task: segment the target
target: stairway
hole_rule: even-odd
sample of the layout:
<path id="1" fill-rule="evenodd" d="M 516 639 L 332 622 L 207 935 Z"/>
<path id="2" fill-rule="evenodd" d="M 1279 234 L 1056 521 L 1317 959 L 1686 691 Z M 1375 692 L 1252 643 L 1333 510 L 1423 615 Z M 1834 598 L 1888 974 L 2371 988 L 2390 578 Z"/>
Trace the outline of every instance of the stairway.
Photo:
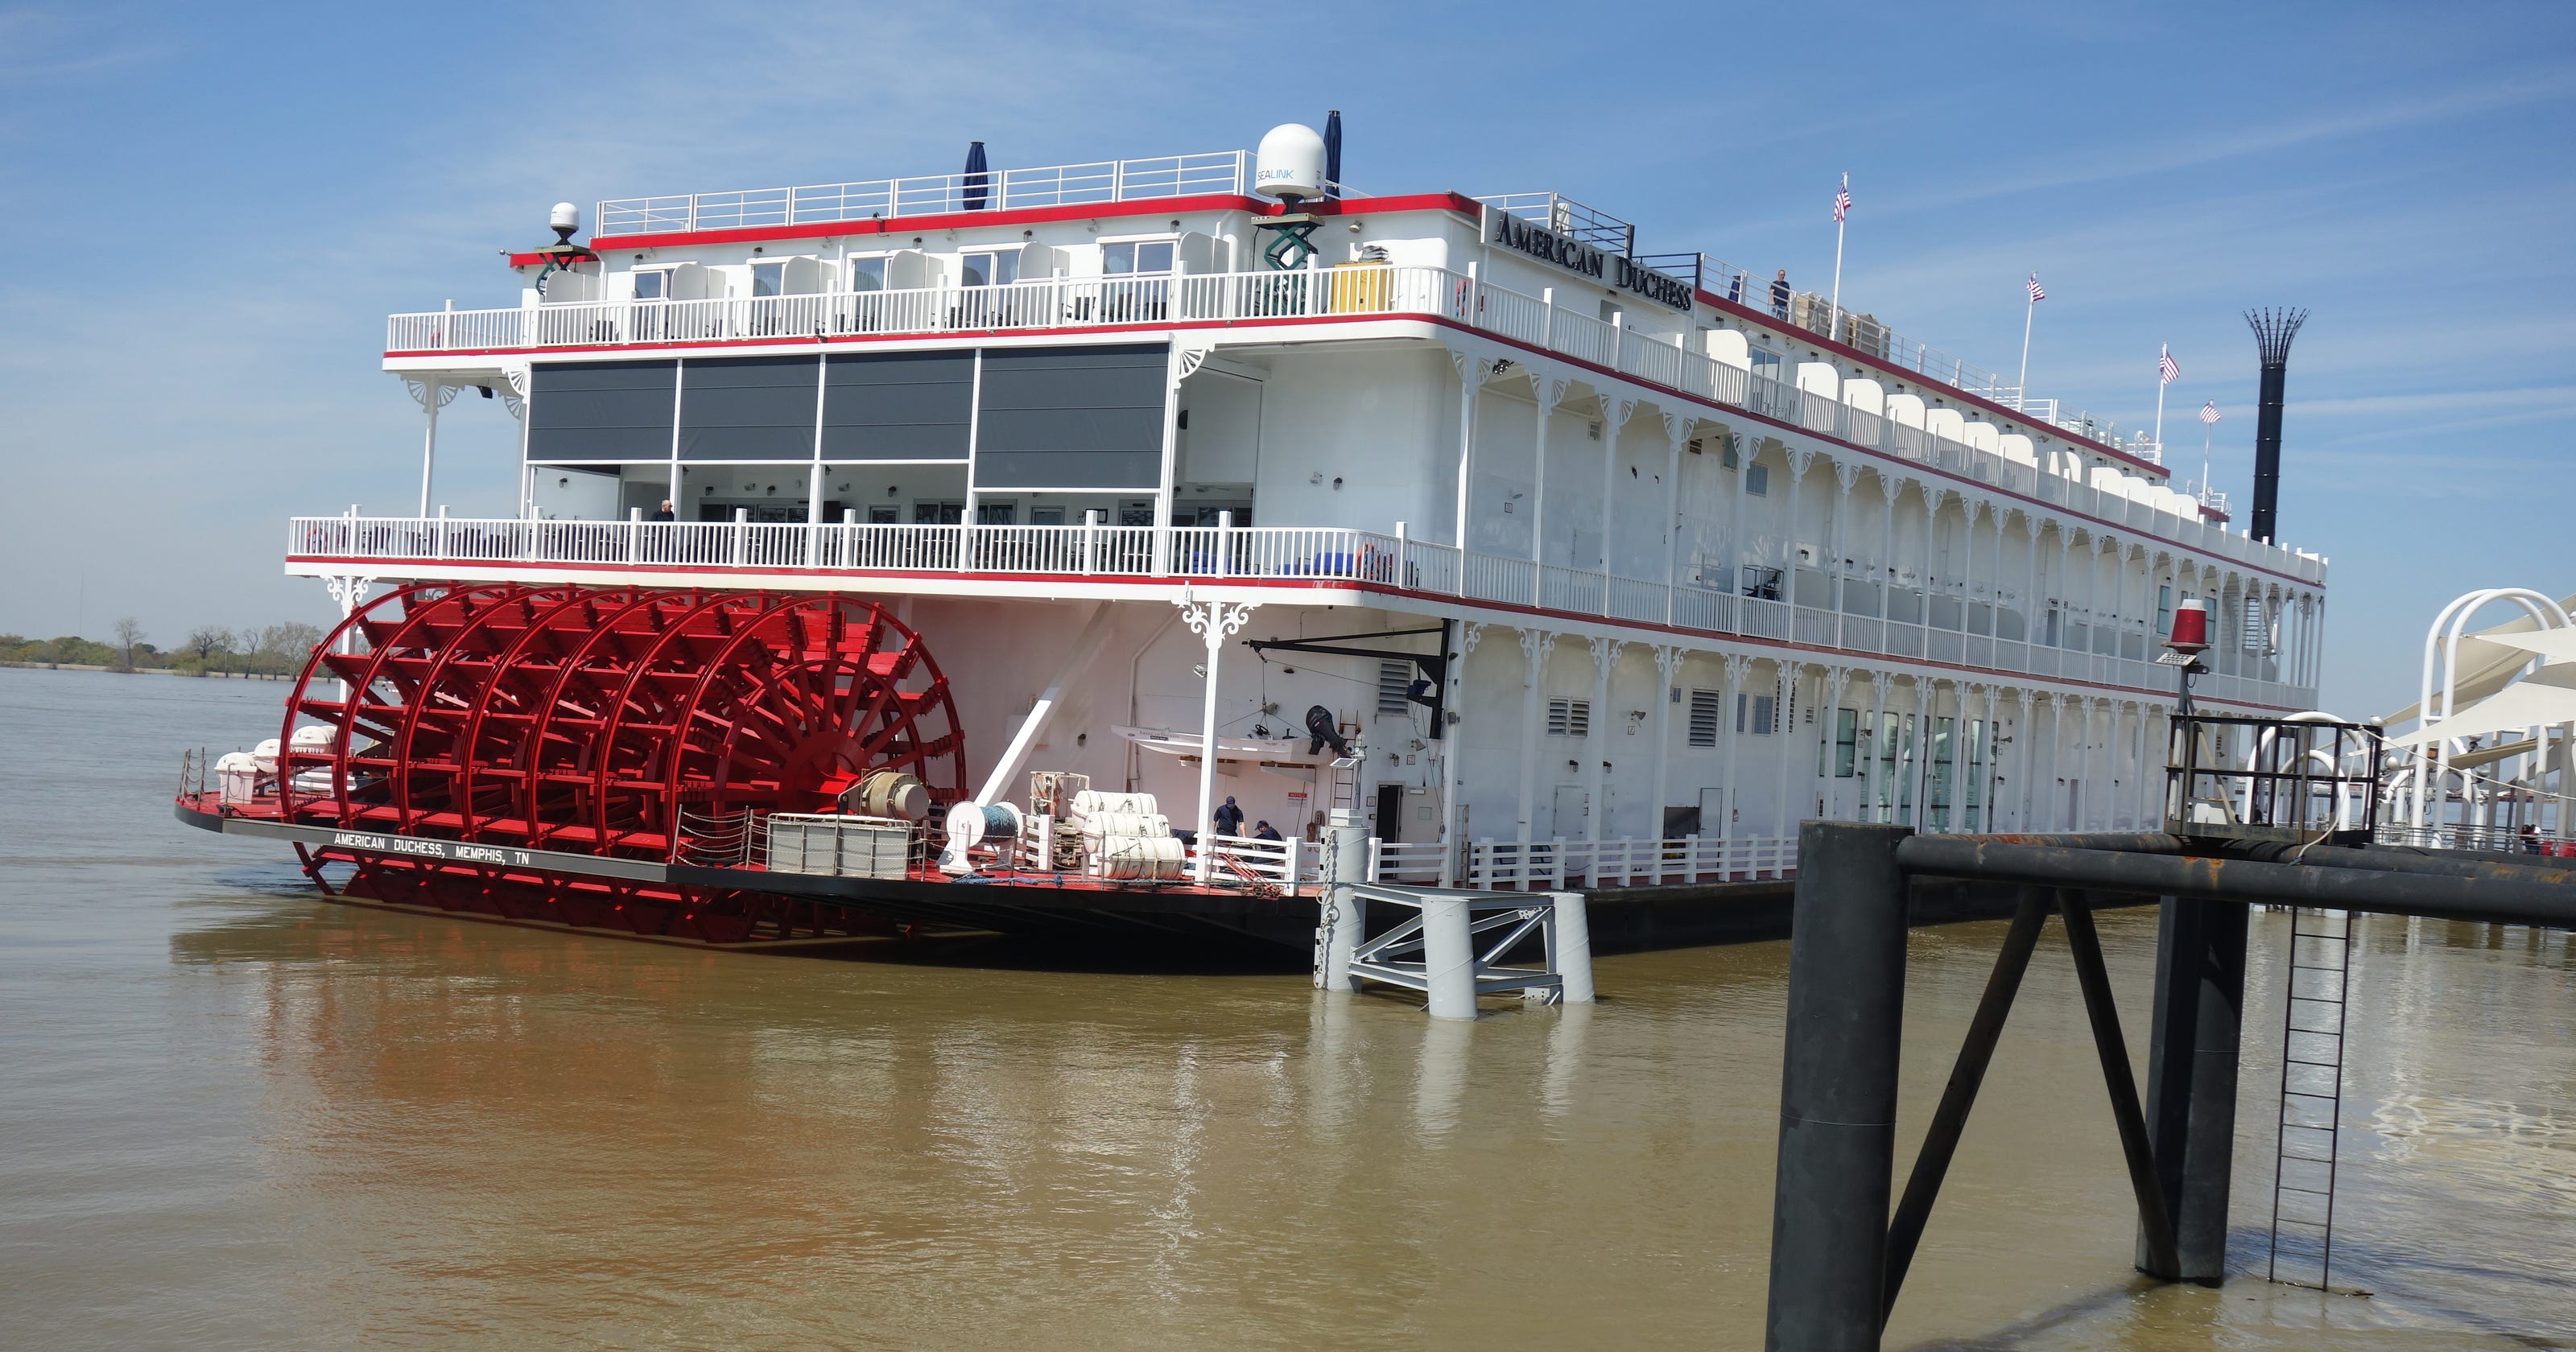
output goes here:
<path id="1" fill-rule="evenodd" d="M 2333 1206 L 2353 919 L 2348 912 L 2294 910 L 2286 990 L 2282 1073 L 2268 1278 L 2275 1282 L 2327 1289 L 2331 1262 Z"/>

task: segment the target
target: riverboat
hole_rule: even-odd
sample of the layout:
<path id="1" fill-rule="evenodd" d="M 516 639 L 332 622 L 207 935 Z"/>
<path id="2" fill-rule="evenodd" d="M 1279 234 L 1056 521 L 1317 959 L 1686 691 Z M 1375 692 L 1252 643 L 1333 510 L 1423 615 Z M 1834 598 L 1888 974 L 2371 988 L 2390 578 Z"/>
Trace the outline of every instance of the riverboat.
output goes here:
<path id="1" fill-rule="evenodd" d="M 199 826 L 289 840 L 318 884 L 351 899 L 681 942 L 774 945 L 932 925 L 1304 940 L 1330 814 L 1367 830 L 1372 879 L 1492 889 L 1654 889 L 1786 877 L 1803 817 L 1905 822 L 1923 831 L 2119 829 L 2159 821 L 2170 672 L 2152 660 L 2176 603 L 2205 598 L 2220 621 L 2195 692 L 2204 709 L 2278 715 L 2313 705 L 2326 561 L 2230 530 L 2221 500 L 2172 486 L 2158 448 L 1814 295 L 1699 252 L 1645 252 L 1632 223 L 1556 192 L 1367 194 L 1339 183 L 1338 142 L 1290 125 L 1247 151 L 1022 168 L 912 178 L 629 199 L 555 210 L 552 241 L 510 256 L 516 304 L 391 315 L 382 360 L 424 414 L 419 510 L 292 517 L 284 568 L 327 585 L 346 617 L 293 687 L 275 743 L 192 768 L 178 811 Z M 517 422 L 521 502 L 507 520 L 451 517 L 433 497 L 438 418 L 462 394 L 497 400 Z"/>

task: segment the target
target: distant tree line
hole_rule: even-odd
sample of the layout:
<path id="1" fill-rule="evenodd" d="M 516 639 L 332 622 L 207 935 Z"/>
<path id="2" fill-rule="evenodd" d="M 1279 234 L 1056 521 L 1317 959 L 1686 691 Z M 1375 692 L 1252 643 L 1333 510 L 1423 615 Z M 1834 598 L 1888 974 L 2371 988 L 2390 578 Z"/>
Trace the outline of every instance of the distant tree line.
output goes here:
<path id="1" fill-rule="evenodd" d="M 91 666 L 120 671 L 167 670 L 186 675 L 230 674 L 281 677 L 299 673 L 325 634 L 315 625 L 293 621 L 237 630 L 216 626 L 199 626 L 168 650 L 146 641 L 148 635 L 139 622 L 129 616 L 116 622 L 106 643 L 71 635 L 42 640 L 0 632 L 0 663 L 52 666 Z"/>

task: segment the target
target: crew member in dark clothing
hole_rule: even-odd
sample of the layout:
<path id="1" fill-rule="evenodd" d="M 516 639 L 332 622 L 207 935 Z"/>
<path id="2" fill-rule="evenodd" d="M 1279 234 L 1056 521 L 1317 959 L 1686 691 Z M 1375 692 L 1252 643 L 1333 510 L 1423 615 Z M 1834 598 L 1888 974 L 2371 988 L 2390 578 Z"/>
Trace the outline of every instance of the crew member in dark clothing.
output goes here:
<path id="1" fill-rule="evenodd" d="M 657 521 L 667 522 L 676 520 L 673 503 L 669 500 L 663 500 L 658 509 L 650 519 Z"/>
<path id="2" fill-rule="evenodd" d="M 1773 311 L 1776 317 L 1785 321 L 1789 316 L 1789 309 L 1792 293 L 1786 278 L 1785 269 L 1780 269 L 1770 287 L 1770 296 Z"/>
<path id="3" fill-rule="evenodd" d="M 1216 833 L 1230 836 L 1239 835 L 1244 818 L 1244 814 L 1231 795 L 1212 813 L 1212 824 Z"/>
<path id="4" fill-rule="evenodd" d="M 1278 842 L 1283 839 L 1267 820 L 1262 820 L 1257 823 L 1253 838 L 1265 841 Z"/>

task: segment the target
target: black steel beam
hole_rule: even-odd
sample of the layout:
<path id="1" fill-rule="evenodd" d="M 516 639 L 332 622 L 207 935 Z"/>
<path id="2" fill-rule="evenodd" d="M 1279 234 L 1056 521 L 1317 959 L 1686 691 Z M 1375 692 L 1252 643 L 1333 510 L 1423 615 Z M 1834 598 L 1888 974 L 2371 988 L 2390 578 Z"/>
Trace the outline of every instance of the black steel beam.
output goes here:
<path id="1" fill-rule="evenodd" d="M 1866 1352 L 1879 1346 L 1893 1161 L 1907 934 L 1907 887 L 1896 852 L 1909 833 L 1902 827 L 1811 821 L 1801 824 L 1793 922 L 1765 1346 L 1802 1352 Z"/>
<path id="2" fill-rule="evenodd" d="M 1972 1021 L 1887 1233 L 1882 1321 L 1891 1314 L 2031 958 L 2050 907 L 2046 889 L 2025 888 Z"/>
<path id="3" fill-rule="evenodd" d="M 2293 863 L 2436 876 L 2490 879 L 2511 879 L 2554 884 L 2576 884 L 2576 866 L 2553 864 L 2536 857 L 2493 856 L 2482 852 L 2423 852 L 2387 847 L 2304 847 L 2284 842 L 2248 842 L 2227 847 L 2226 855 L 2262 862 Z"/>
<path id="4" fill-rule="evenodd" d="M 2207 858 L 2000 844 L 1985 838 L 1914 836 L 1897 846 L 1897 862 L 1908 873 L 2118 892 L 2285 905 L 2495 923 L 2576 929 L 2576 886 L 2508 878 L 2469 878 Z"/>
<path id="5" fill-rule="evenodd" d="M 2172 1222 L 2157 1180 L 2157 1171 L 2102 952 L 2090 909 L 2060 893 L 2059 905 L 2140 1216 L 2141 1232 L 2151 1257 L 2150 1272 L 2178 1271 Z"/>
<path id="6" fill-rule="evenodd" d="M 2162 901 L 2148 1067 L 2147 1125 L 2156 1165 L 2158 1188 L 2172 1221 L 2175 1267 L 2158 1267 L 2159 1257 L 2142 1225 L 2135 1260 L 2138 1268 L 2160 1278 L 2216 1285 L 2225 1277 L 2228 1207 L 2235 1136 L 2243 990 L 2247 947 L 2248 907 L 2238 903 L 2168 897 Z"/>

